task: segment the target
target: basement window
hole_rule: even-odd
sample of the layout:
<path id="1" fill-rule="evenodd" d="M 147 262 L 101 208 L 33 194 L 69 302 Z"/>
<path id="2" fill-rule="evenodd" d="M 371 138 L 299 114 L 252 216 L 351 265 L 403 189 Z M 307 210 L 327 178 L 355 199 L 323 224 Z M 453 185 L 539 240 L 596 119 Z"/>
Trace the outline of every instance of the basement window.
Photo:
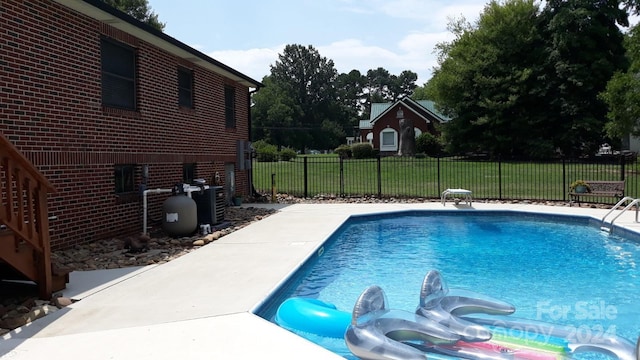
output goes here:
<path id="1" fill-rule="evenodd" d="M 136 56 L 135 49 L 111 39 L 103 38 L 101 42 L 102 100 L 103 106 L 132 110 L 136 110 Z"/>
<path id="2" fill-rule="evenodd" d="M 191 184 L 195 178 L 196 164 L 194 163 L 187 163 L 183 164 L 183 182 L 189 184 Z"/>
<path id="3" fill-rule="evenodd" d="M 133 192 L 135 189 L 134 177 L 135 173 L 135 165 L 129 164 L 119 164 L 114 167 L 115 194 L 125 194 Z"/>

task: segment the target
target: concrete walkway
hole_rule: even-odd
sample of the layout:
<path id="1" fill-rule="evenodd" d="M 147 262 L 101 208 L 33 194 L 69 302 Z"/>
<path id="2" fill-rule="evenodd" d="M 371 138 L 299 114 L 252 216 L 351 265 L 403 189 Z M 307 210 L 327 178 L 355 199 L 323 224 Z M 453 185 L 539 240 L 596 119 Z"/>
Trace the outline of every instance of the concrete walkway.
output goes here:
<path id="1" fill-rule="evenodd" d="M 281 207 L 277 213 L 168 263 L 154 266 L 71 274 L 71 281 L 65 295 L 82 300 L 6 335 L 0 341 L 0 359 L 154 359 L 246 359 L 250 358 L 305 359 L 342 359 L 337 356 L 251 313 L 275 289 L 351 215 L 414 209 L 430 209 L 458 211 L 470 207 L 448 203 L 444 207 L 438 202 L 415 204 L 300 204 Z M 474 202 L 472 208 L 484 210 L 512 210 L 592 216 L 599 219 L 608 211 L 599 209 L 505 204 L 487 204 Z M 640 225 L 634 222 L 635 212 L 629 211 L 615 222 L 640 232 Z"/>

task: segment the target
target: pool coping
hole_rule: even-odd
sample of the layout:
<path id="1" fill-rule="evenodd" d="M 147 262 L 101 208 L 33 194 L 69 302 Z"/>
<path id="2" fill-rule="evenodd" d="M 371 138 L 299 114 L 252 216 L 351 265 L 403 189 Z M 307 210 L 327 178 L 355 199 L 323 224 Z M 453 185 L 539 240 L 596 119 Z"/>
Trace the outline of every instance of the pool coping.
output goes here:
<path id="1" fill-rule="evenodd" d="M 183 358 L 192 359 L 270 357 L 282 359 L 299 359 L 303 353 L 305 359 L 341 359 L 343 358 L 303 339 L 253 314 L 271 293 L 285 282 L 344 222 L 349 216 L 412 210 L 439 210 L 450 211 L 471 210 L 468 206 L 448 203 L 444 206 L 439 202 L 411 203 L 310 204 L 276 205 L 277 213 L 168 263 L 146 269 L 92 292 L 80 301 L 5 336 L 0 343 L 0 358 L 29 359 L 61 354 L 67 359 L 84 359 L 89 355 L 97 359 L 164 359 Z M 598 221 L 607 213 L 607 209 L 519 204 L 496 204 L 473 202 L 472 210 L 502 210 L 549 214 L 586 216 Z M 615 222 L 620 227 L 640 234 L 640 224 L 634 222 L 635 212 L 627 211 Z M 242 206 L 271 207 L 271 204 L 246 204 Z"/>

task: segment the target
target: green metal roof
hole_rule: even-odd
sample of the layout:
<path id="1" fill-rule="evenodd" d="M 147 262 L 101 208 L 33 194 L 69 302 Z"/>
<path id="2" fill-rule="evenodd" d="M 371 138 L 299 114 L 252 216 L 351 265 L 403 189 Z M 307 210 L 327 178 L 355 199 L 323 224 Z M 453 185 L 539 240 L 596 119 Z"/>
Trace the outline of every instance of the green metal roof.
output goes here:
<path id="1" fill-rule="evenodd" d="M 366 121 L 370 122 L 377 118 L 389 108 L 396 103 L 389 102 L 387 103 L 375 103 L 371 104 L 371 108 L 370 119 Z M 430 112 L 434 115 L 440 118 L 444 122 L 449 121 L 450 118 L 440 113 L 436 110 L 435 103 L 430 100 L 418 100 L 414 102 L 419 104 Z"/>

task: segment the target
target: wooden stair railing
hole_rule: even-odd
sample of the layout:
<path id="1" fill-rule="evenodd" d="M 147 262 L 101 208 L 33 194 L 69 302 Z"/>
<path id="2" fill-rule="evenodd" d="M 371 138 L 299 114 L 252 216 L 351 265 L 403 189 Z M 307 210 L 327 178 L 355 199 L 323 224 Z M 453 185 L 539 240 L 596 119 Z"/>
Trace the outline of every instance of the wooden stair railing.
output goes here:
<path id="1" fill-rule="evenodd" d="M 47 193 L 56 191 L 49 182 L 24 155 L 19 152 L 10 141 L 0 134 L 0 183 L 2 187 L 0 213 L 0 223 L 7 228 L 0 230 L 0 259 L 27 278 L 37 284 L 39 296 L 44 299 L 50 298 L 54 290 L 53 286 L 50 241 L 47 204 Z"/>

